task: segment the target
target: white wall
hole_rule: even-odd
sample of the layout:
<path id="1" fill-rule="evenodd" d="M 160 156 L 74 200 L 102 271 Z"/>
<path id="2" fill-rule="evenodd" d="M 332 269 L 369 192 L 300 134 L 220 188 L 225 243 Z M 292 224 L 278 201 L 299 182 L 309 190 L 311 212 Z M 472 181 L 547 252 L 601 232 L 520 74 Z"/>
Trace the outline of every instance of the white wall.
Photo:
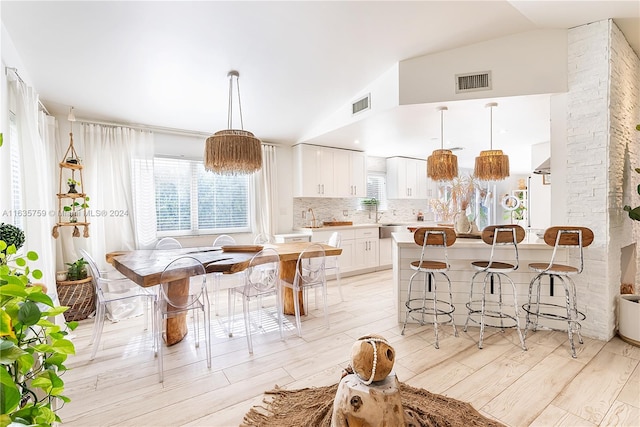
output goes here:
<path id="1" fill-rule="evenodd" d="M 438 53 L 410 59 L 400 62 L 400 105 L 469 99 L 537 94 L 557 93 L 566 91 L 567 64 L 566 60 L 567 30 L 537 30 L 500 38 Z M 492 71 L 492 90 L 472 92 L 461 94 L 455 94 L 455 74 L 481 72 Z"/>

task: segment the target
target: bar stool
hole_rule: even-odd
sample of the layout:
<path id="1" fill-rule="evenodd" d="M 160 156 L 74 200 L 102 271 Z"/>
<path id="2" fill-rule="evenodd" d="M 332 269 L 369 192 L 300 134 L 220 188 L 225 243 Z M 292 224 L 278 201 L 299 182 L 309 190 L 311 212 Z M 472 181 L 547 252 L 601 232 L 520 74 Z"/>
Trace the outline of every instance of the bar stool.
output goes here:
<path id="1" fill-rule="evenodd" d="M 583 344 L 580 328 L 580 321 L 585 320 L 586 316 L 577 309 L 577 300 L 575 284 L 570 276 L 580 274 L 583 270 L 583 248 L 588 246 L 593 242 L 594 236 L 593 231 L 586 227 L 568 226 L 554 226 L 546 229 L 543 238 L 546 244 L 554 247 L 549 263 L 532 263 L 528 265 L 530 269 L 538 273 L 530 282 L 528 296 L 528 303 L 523 305 L 526 315 L 525 337 L 530 326 L 533 331 L 541 329 L 561 330 L 559 329 L 540 325 L 539 319 L 547 319 L 566 322 L 572 357 L 577 358 L 573 338 L 573 334 L 577 332 L 579 343 Z M 575 262 L 564 264 L 556 263 L 557 248 L 567 248 L 577 250 L 579 255 Z M 554 283 L 556 279 L 562 283 L 565 293 L 565 306 L 551 302 L 554 295 Z M 550 292 L 549 297 L 541 297 L 541 281 L 544 276 L 549 277 Z"/>
<path id="2" fill-rule="evenodd" d="M 411 269 L 415 271 L 411 277 L 409 283 L 407 298 L 405 303 L 406 311 L 405 319 L 401 333 L 403 336 L 409 318 L 419 322 L 421 326 L 428 324 L 434 324 L 435 348 L 439 349 L 438 325 L 449 323 L 453 325 L 454 334 L 457 338 L 458 334 L 453 318 L 453 313 L 455 309 L 452 302 L 451 282 L 447 274 L 449 267 L 447 256 L 447 247 L 453 245 L 456 239 L 455 231 L 451 228 L 441 227 L 425 227 L 416 229 L 414 236 L 414 242 L 422 247 L 420 260 L 411 262 Z M 437 291 L 436 272 L 440 274 L 448 281 L 449 301 L 438 300 Z M 413 289 L 413 281 L 419 275 L 424 275 L 424 282 L 421 296 L 412 295 Z M 429 260 L 425 258 L 428 247 L 431 252 L 439 253 L 441 258 L 434 260 Z M 432 321 L 427 320 L 425 316 L 432 316 Z M 444 316 L 445 320 L 440 320 L 439 316 Z"/>
<path id="3" fill-rule="evenodd" d="M 519 307 L 517 301 L 517 292 L 515 284 L 508 274 L 518 269 L 519 265 L 519 260 L 517 244 L 523 240 L 526 234 L 524 229 L 518 225 L 492 225 L 484 228 L 481 235 L 484 242 L 491 245 L 491 253 L 488 261 L 475 261 L 471 264 L 476 271 L 471 280 L 469 300 L 466 305 L 468 312 L 464 327 L 466 333 L 469 321 L 480 324 L 480 333 L 478 348 L 483 349 L 484 330 L 486 326 L 498 328 L 503 332 L 505 328 L 516 328 L 518 333 L 522 349 L 527 351 L 520 325 L 519 314 Z M 502 278 L 510 283 L 512 288 L 513 304 L 505 303 L 502 286 Z M 483 275 L 480 299 L 474 299 L 474 285 L 477 277 Z M 500 246 L 511 246 L 511 250 L 505 250 L 495 251 Z M 487 284 L 489 284 L 489 294 L 496 297 L 487 299 Z M 513 313 L 506 313 L 504 308 L 513 308 Z M 475 317 L 480 314 L 479 320 Z"/>

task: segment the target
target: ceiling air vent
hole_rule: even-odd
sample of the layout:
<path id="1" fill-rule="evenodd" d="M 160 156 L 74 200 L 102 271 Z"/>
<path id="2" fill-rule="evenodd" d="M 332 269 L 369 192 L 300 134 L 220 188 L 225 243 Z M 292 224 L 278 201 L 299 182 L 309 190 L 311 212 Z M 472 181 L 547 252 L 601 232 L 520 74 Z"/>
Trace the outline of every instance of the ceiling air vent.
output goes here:
<path id="1" fill-rule="evenodd" d="M 352 103 L 352 115 L 354 115 L 362 111 L 367 110 L 371 108 L 370 105 L 371 98 L 370 94 L 367 94 L 366 96 Z"/>
<path id="2" fill-rule="evenodd" d="M 488 90 L 492 89 L 491 74 L 490 70 L 485 72 L 463 74 L 459 74 L 455 76 L 456 80 L 456 93 L 462 93 L 476 91 Z"/>

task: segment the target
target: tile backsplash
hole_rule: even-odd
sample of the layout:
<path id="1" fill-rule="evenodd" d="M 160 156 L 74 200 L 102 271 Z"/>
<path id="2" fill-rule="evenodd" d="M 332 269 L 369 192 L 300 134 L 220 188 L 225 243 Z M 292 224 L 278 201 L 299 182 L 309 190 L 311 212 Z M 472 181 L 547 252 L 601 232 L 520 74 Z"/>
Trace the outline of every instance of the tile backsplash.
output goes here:
<path id="1" fill-rule="evenodd" d="M 430 209 L 428 200 L 388 200 L 388 208 L 384 211 L 378 211 L 378 218 L 377 222 L 375 210 L 361 207 L 361 199 L 341 198 L 293 198 L 293 229 L 310 226 L 313 215 L 307 210 L 312 209 L 316 219 L 320 225 L 324 221 L 350 221 L 355 224 L 409 222 L 416 222 L 419 212 L 423 212 L 425 221 L 433 221 L 433 215 Z"/>

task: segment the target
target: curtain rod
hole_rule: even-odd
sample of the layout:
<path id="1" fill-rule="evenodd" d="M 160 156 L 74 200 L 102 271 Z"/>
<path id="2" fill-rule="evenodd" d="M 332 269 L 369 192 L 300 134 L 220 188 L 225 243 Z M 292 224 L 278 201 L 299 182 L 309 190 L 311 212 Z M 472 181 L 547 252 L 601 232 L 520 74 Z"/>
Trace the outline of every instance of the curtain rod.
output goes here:
<path id="1" fill-rule="evenodd" d="M 200 132 L 168 127 L 156 126 L 140 124 L 119 123 L 115 122 L 103 121 L 81 118 L 77 118 L 75 122 L 108 126 L 121 127 L 128 127 L 133 129 L 153 132 L 157 132 L 176 135 L 189 136 L 207 138 L 211 136 L 211 133 Z M 280 144 L 262 141 L 262 144 L 267 145 L 280 146 Z"/>
<path id="2" fill-rule="evenodd" d="M 18 81 L 23 84 L 26 85 L 25 81 L 21 78 L 16 67 L 10 67 L 6 66 L 5 69 L 5 74 L 7 77 L 9 71 L 13 72 Z M 38 104 L 41 109 L 48 115 L 51 116 L 51 115 L 38 96 Z"/>

